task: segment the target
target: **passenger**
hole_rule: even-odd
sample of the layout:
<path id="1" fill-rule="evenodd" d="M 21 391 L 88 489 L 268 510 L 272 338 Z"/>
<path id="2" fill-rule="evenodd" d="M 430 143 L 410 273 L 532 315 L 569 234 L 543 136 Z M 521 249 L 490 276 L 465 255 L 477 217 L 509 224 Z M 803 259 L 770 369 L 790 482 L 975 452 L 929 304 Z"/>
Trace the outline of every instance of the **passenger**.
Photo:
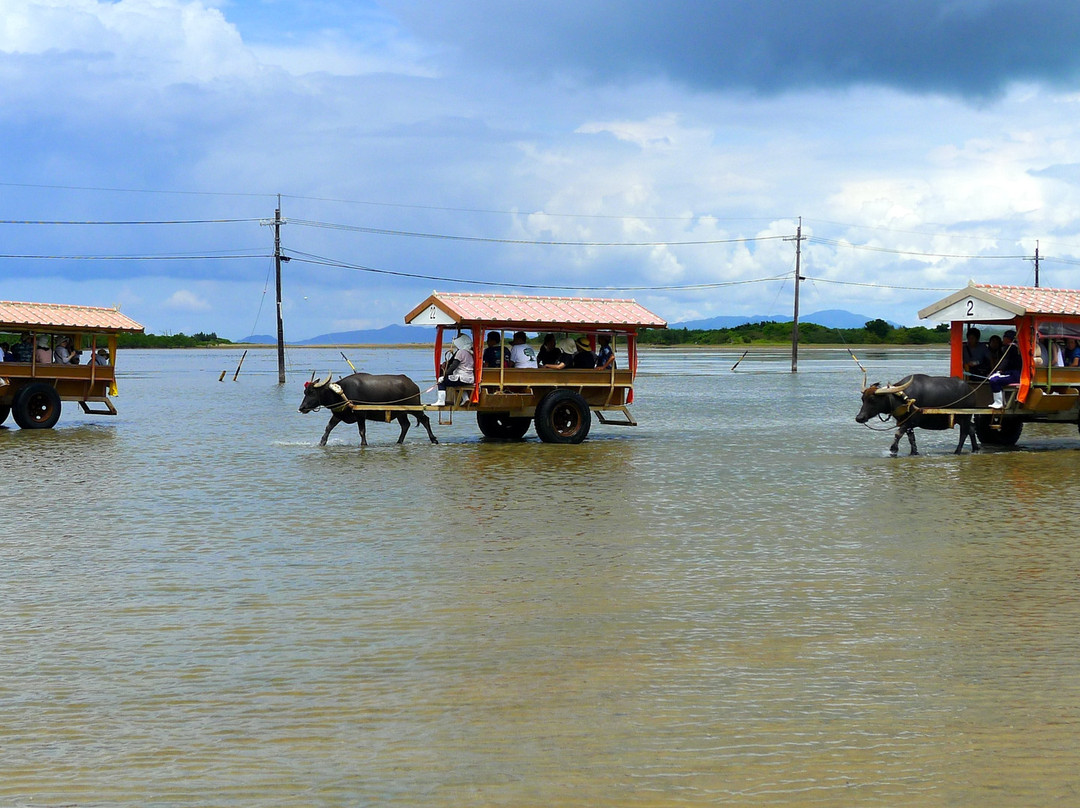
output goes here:
<path id="1" fill-rule="evenodd" d="M 608 335 L 601 335 L 598 337 L 599 347 L 596 357 L 596 368 L 601 370 L 616 369 L 616 361 L 614 352 L 611 346 L 611 337 Z"/>
<path id="2" fill-rule="evenodd" d="M 1065 342 L 1064 361 L 1064 366 L 1069 367 L 1080 367 L 1080 341 L 1073 338 L 1066 338 Z"/>
<path id="3" fill-rule="evenodd" d="M 37 364 L 43 364 L 52 363 L 53 359 L 53 352 L 50 346 L 50 337 L 43 335 L 37 338 L 37 347 L 35 353 L 35 360 Z"/>
<path id="4" fill-rule="evenodd" d="M 53 353 L 53 358 L 54 362 L 64 364 L 78 364 L 79 360 L 79 353 L 74 350 L 72 339 L 66 336 L 60 338 L 58 344 Z"/>
<path id="5" fill-rule="evenodd" d="M 93 363 L 99 366 L 107 366 L 109 363 L 109 352 L 104 348 L 99 348 L 92 358 Z"/>
<path id="6" fill-rule="evenodd" d="M 979 341 L 981 334 L 978 328 L 970 328 L 967 333 L 966 340 L 962 353 L 963 369 L 967 377 L 982 379 L 986 377 L 991 370 L 988 347 Z"/>
<path id="7" fill-rule="evenodd" d="M 519 331 L 514 334 L 510 353 L 510 357 L 512 364 L 515 368 L 537 368 L 537 361 L 536 354 L 533 348 L 528 345 L 526 335 L 524 331 Z"/>
<path id="8" fill-rule="evenodd" d="M 545 336 L 537 357 L 538 366 L 551 369 L 561 369 L 566 366 L 562 359 L 562 353 L 556 345 L 556 339 L 554 333 L 548 333 Z"/>
<path id="9" fill-rule="evenodd" d="M 561 361 L 564 368 L 572 368 L 577 349 L 574 339 L 569 336 L 559 342 L 558 347 L 560 351 Z"/>
<path id="10" fill-rule="evenodd" d="M 498 332 L 490 331 L 487 336 L 487 346 L 483 352 L 482 357 L 483 366 L 496 368 L 500 366 L 500 354 L 502 358 L 501 363 L 503 367 L 507 367 L 512 366 L 510 356 L 510 351 L 505 345 L 499 346 L 502 342 L 502 335 Z"/>
<path id="11" fill-rule="evenodd" d="M 1003 333 L 1002 356 L 997 369 L 987 378 L 993 395 L 993 401 L 989 406 L 997 410 L 1003 407 L 1003 388 L 1008 385 L 1020 383 L 1023 362 L 1015 341 L 1016 332 L 1011 329 Z"/>
<path id="12" fill-rule="evenodd" d="M 12 349 L 12 353 L 14 357 L 13 361 L 18 362 L 30 363 L 32 361 L 34 350 L 30 333 L 24 333 L 19 341 Z"/>
<path id="13" fill-rule="evenodd" d="M 593 352 L 589 340 L 583 336 L 575 339 L 576 352 L 573 358 L 573 367 L 576 369 L 596 369 L 596 356 Z"/>
<path id="14" fill-rule="evenodd" d="M 446 388 L 459 387 L 472 387 L 475 382 L 474 367 L 473 344 L 471 336 L 467 334 L 459 334 L 451 343 L 454 350 L 450 359 L 444 364 L 443 373 L 437 383 L 438 392 L 435 406 L 446 406 Z"/>
<path id="15" fill-rule="evenodd" d="M 10 347 L 9 342 L 0 342 L 0 350 L 2 350 L 2 361 L 7 362 L 12 362 L 16 361 Z"/>

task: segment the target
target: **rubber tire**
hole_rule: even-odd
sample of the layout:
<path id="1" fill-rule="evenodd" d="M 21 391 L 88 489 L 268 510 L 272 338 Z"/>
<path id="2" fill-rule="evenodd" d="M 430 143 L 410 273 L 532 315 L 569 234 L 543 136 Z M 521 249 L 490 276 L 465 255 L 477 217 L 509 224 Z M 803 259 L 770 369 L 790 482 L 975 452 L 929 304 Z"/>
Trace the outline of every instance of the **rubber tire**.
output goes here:
<path id="1" fill-rule="evenodd" d="M 489 438 L 507 440 L 521 440 L 528 431 L 532 422 L 532 418 L 524 417 L 512 417 L 505 413 L 498 413 L 476 412 L 478 426 L 483 435 Z"/>
<path id="2" fill-rule="evenodd" d="M 10 413 L 10 407 L 6 405 L 0 405 L 0 426 L 4 423 Z"/>
<path id="3" fill-rule="evenodd" d="M 23 429 L 50 429 L 58 422 L 61 412 L 61 400 L 55 388 L 45 383 L 37 382 L 25 386 L 15 395 L 11 409 L 16 423 Z"/>
<path id="4" fill-rule="evenodd" d="M 992 416 L 976 415 L 974 421 L 976 434 L 980 442 L 992 446 L 1010 447 L 1015 445 L 1021 436 L 1024 422 L 1020 418 L 1012 417 L 1004 417 L 1000 429 L 992 429 L 990 425 Z"/>
<path id="5" fill-rule="evenodd" d="M 587 403 L 581 395 L 571 390 L 557 389 L 546 395 L 537 407 L 535 417 L 535 424 L 537 435 L 543 442 L 563 444 L 578 444 L 585 440 L 591 427 L 591 411 Z"/>

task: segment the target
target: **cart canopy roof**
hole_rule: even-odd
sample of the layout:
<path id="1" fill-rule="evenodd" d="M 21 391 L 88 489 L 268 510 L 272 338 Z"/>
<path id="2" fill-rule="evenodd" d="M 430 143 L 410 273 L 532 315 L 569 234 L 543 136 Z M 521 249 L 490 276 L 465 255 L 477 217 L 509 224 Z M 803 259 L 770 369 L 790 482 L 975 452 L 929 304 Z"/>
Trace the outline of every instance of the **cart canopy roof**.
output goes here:
<path id="1" fill-rule="evenodd" d="M 977 284 L 972 281 L 968 286 L 919 311 L 920 319 L 933 319 L 940 322 L 1010 320 L 1024 315 L 1060 317 L 1080 317 L 1080 291 L 1075 290 L 1035 287 Z"/>
<path id="2" fill-rule="evenodd" d="M 666 322 L 633 300 L 468 293 L 443 293 L 435 292 L 405 316 L 405 323 L 430 326 L 449 325 L 529 330 L 579 330 L 590 329 L 632 332 L 640 328 L 666 328 Z"/>
<path id="3" fill-rule="evenodd" d="M 64 304 L 52 304 L 0 301 L 0 330 L 11 331 L 58 331 L 73 330 L 103 333 L 142 332 L 145 327 L 121 313 L 117 309 Z"/>

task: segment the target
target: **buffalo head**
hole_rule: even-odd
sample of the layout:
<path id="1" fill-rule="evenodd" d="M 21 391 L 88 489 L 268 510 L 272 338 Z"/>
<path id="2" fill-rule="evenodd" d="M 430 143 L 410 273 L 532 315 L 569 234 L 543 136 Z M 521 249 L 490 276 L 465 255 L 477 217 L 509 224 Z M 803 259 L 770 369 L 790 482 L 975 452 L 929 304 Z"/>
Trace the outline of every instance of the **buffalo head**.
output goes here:
<path id="1" fill-rule="evenodd" d="M 899 406 L 894 396 L 901 395 L 914 380 L 909 378 L 904 384 L 881 386 L 880 383 L 875 383 L 862 391 L 862 405 L 855 419 L 857 423 L 864 424 L 875 415 L 890 414 Z"/>
<path id="2" fill-rule="evenodd" d="M 320 381 L 312 380 L 304 384 L 304 396 L 298 411 L 304 413 L 315 411 L 323 405 L 322 397 L 332 377 L 332 371 L 326 378 Z"/>

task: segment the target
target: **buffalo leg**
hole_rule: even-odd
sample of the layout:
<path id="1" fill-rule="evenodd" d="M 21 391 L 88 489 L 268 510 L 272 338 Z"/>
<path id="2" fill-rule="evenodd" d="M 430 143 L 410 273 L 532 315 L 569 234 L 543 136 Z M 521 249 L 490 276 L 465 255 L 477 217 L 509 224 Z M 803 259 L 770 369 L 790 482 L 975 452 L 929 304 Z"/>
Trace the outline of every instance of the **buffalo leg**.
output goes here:
<path id="1" fill-rule="evenodd" d="M 366 439 L 366 419 L 362 418 L 358 418 L 357 424 L 359 433 L 361 438 L 361 447 L 365 447 L 368 445 Z"/>
<path id="2" fill-rule="evenodd" d="M 331 432 L 341 420 L 336 414 L 331 417 L 325 430 L 319 445 L 321 446 L 325 446 Z"/>
<path id="3" fill-rule="evenodd" d="M 961 454 L 966 439 L 969 435 L 972 447 L 972 453 L 978 453 L 980 450 L 973 422 L 969 416 L 967 420 L 960 422 L 960 439 L 955 454 Z"/>
<path id="4" fill-rule="evenodd" d="M 439 443 L 431 428 L 430 419 L 427 415 L 421 412 L 416 414 L 415 415 L 418 424 L 424 426 L 430 439 L 431 443 L 435 444 Z"/>
<path id="5" fill-rule="evenodd" d="M 899 443 L 906 430 L 906 427 L 899 427 L 894 435 L 894 439 L 889 449 L 890 455 L 894 456 L 898 455 Z"/>
<path id="6" fill-rule="evenodd" d="M 402 444 L 410 427 L 410 423 L 407 415 L 403 413 L 403 414 L 397 416 L 397 419 L 401 428 L 401 431 L 397 443 Z"/>
<path id="7" fill-rule="evenodd" d="M 916 444 L 915 432 L 915 428 L 907 428 L 907 435 L 910 446 L 910 455 L 915 456 L 919 454 Z"/>

